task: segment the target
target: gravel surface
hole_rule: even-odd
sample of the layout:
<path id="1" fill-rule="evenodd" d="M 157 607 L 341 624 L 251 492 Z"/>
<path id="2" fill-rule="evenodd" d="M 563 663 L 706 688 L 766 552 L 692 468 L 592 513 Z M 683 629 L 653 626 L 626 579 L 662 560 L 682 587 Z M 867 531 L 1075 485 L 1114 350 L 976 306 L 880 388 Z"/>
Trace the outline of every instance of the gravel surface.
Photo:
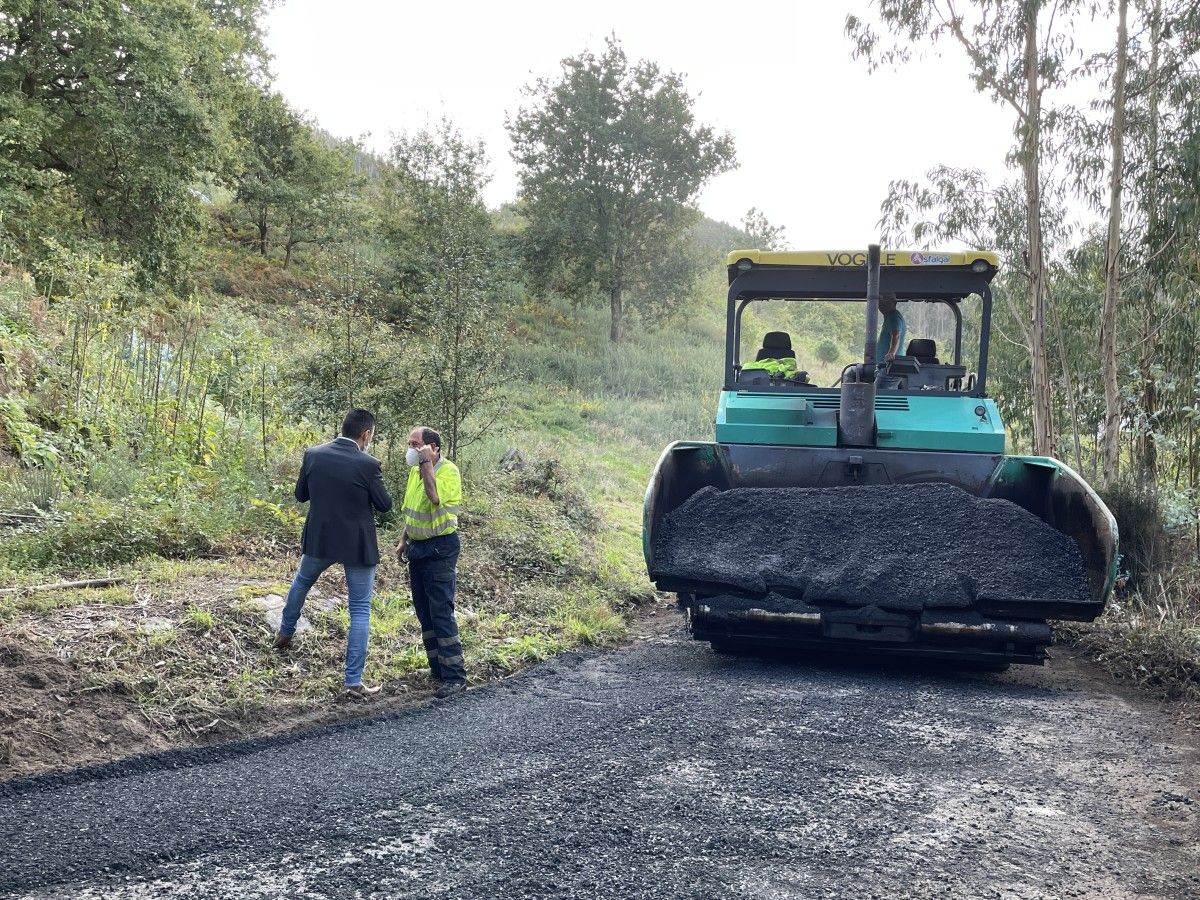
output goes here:
<path id="1" fill-rule="evenodd" d="M 925 608 L 969 608 L 979 596 L 1007 600 L 1027 599 L 1086 603 L 1090 598 L 1082 561 L 1075 542 L 1019 506 L 1005 500 L 978 498 L 950 484 L 928 484 L 865 487 L 702 489 L 666 517 L 655 542 L 655 573 L 718 583 L 760 594 L 776 588 L 810 603 L 873 604 L 885 609 L 915 611 Z"/>
<path id="2" fill-rule="evenodd" d="M 1153 706 L 1114 695 L 1069 667 L 999 676 L 941 670 L 844 668 L 718 656 L 672 629 L 623 651 L 565 656 L 507 681 L 373 723 L 201 757 L 174 754 L 73 779 L 20 784 L 0 801 L 0 895 L 79 898 L 142 897 L 702 898 L 727 897 L 1181 898 L 1200 896 L 1200 801 L 1197 746 Z"/>

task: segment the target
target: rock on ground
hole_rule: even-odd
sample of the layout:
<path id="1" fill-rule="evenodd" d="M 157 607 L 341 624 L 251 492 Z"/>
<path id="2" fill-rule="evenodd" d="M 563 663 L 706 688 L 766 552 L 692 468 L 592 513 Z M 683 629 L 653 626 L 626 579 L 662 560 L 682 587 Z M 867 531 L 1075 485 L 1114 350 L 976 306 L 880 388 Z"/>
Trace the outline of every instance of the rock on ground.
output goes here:
<path id="1" fill-rule="evenodd" d="M 286 603 L 286 598 L 277 594 L 268 594 L 262 597 L 252 598 L 249 602 L 261 612 L 263 620 L 273 631 L 279 631 L 282 619 L 282 612 Z M 303 608 L 305 612 L 327 612 L 337 608 L 341 604 L 345 602 L 345 598 L 337 597 L 326 597 L 314 588 L 307 597 Z M 312 626 L 308 617 L 302 613 L 297 623 L 297 634 L 309 630 Z"/>

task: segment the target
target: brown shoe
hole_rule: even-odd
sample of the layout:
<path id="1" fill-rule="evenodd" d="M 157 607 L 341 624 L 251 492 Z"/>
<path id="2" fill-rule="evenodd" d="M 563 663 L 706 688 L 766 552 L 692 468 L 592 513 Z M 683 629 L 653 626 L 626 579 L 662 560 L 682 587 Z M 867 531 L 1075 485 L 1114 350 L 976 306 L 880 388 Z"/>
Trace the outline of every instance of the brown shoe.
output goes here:
<path id="1" fill-rule="evenodd" d="M 285 636 L 281 634 L 277 634 L 272 647 L 273 650 L 281 652 L 287 650 L 292 646 L 293 640 L 293 636 Z"/>
<path id="2" fill-rule="evenodd" d="M 367 686 L 363 684 L 356 685 L 347 687 L 345 691 L 347 697 L 353 700 L 364 700 L 381 692 L 381 685 Z"/>

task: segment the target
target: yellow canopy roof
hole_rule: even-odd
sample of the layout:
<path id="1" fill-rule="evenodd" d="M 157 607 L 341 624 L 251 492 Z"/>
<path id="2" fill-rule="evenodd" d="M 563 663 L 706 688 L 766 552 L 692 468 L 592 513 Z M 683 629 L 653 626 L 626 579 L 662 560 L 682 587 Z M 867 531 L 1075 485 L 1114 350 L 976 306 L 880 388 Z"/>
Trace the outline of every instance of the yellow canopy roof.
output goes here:
<path id="1" fill-rule="evenodd" d="M 740 260 L 747 259 L 756 265 L 822 267 L 866 267 L 866 250 L 790 251 L 764 251 L 753 249 L 732 251 L 727 258 L 727 265 L 733 266 Z M 978 260 L 983 260 L 993 268 L 999 268 L 999 256 L 995 252 L 974 250 L 949 252 L 936 251 L 892 250 L 884 249 L 880 256 L 881 266 L 915 267 L 940 266 L 969 266 Z"/>

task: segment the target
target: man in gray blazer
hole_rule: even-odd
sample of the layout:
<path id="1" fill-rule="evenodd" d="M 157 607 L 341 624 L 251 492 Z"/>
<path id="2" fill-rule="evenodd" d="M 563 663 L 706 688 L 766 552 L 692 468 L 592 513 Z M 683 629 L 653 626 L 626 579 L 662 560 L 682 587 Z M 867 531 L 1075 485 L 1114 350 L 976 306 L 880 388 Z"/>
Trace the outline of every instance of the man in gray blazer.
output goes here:
<path id="1" fill-rule="evenodd" d="M 374 436 L 375 418 L 369 411 L 355 408 L 348 412 L 342 424 L 342 435 L 331 442 L 306 450 L 295 489 L 296 500 L 310 503 L 302 538 L 302 558 L 288 595 L 274 648 L 281 651 L 290 648 L 306 596 L 322 572 L 337 562 L 343 565 L 346 577 L 350 618 L 345 671 L 346 695 L 358 700 L 379 692 L 380 686 L 368 687 L 361 680 L 366 658 L 372 592 L 379 555 L 375 524 L 375 512 L 387 512 L 393 502 L 382 480 L 380 461 L 366 452 Z"/>

